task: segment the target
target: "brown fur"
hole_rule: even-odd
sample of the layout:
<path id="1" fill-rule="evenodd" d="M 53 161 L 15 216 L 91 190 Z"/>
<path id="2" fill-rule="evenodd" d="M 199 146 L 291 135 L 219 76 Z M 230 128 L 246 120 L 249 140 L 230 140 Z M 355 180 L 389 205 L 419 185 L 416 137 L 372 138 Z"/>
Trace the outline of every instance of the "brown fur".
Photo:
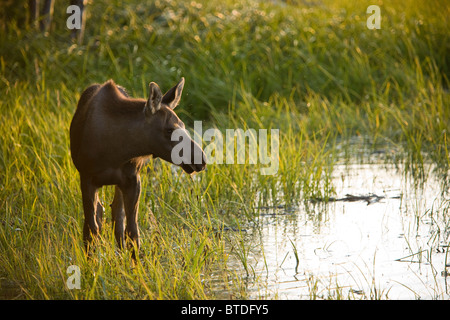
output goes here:
<path id="1" fill-rule="evenodd" d="M 116 185 L 115 195 L 111 207 L 116 239 L 120 247 L 124 247 L 124 234 L 139 247 L 139 233 L 137 220 L 140 191 L 140 171 L 149 156 L 158 157 L 171 162 L 171 150 L 177 142 L 171 141 L 170 131 L 184 127 L 183 123 L 177 116 L 173 110 L 179 102 L 184 84 L 184 78 L 163 96 L 155 82 L 149 85 L 149 100 L 129 98 L 124 89 L 110 80 L 101 85 L 95 84 L 88 87 L 81 95 L 70 129 L 71 152 L 73 161 L 80 174 L 80 180 L 85 220 L 83 231 L 83 237 L 87 249 L 93 239 L 101 232 L 103 208 L 98 198 L 98 189 L 104 185 Z M 191 147 L 202 152 L 203 159 L 201 164 L 183 163 L 179 165 L 188 173 L 204 170 L 206 163 L 205 156 L 200 146 L 191 140 Z"/>

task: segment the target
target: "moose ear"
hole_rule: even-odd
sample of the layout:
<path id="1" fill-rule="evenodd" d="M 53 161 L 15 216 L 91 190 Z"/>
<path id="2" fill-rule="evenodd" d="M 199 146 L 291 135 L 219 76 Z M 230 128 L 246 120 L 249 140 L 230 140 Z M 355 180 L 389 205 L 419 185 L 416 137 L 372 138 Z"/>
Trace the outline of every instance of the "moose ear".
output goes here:
<path id="1" fill-rule="evenodd" d="M 155 82 L 151 82 L 149 85 L 149 97 L 145 105 L 145 111 L 146 115 L 148 115 L 156 113 L 161 107 L 162 95 L 161 91 L 159 87 Z"/>
<path id="2" fill-rule="evenodd" d="M 184 86 L 185 79 L 182 77 L 178 84 L 166 92 L 162 98 L 162 103 L 166 104 L 169 108 L 174 109 L 178 104 L 181 98 L 182 93 Z"/>

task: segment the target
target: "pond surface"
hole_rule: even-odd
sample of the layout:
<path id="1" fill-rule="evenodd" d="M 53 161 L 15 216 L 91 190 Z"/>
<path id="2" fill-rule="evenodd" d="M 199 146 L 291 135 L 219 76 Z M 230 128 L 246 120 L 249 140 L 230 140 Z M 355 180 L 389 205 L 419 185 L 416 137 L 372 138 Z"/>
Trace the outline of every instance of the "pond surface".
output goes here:
<path id="1" fill-rule="evenodd" d="M 243 237 L 247 254 L 244 258 L 230 253 L 229 268 L 238 272 L 244 284 L 249 299 L 308 299 L 312 298 L 375 299 L 450 299 L 450 257 L 447 253 L 450 236 L 450 198 L 447 190 L 443 190 L 442 181 L 432 175 L 432 167 L 427 168 L 428 177 L 422 185 L 415 184 L 413 180 L 405 178 L 404 169 L 398 166 L 383 164 L 348 164 L 335 167 L 333 178 L 337 201 L 325 202 L 307 202 L 297 207 L 262 208 L 255 226 L 248 228 Z"/>

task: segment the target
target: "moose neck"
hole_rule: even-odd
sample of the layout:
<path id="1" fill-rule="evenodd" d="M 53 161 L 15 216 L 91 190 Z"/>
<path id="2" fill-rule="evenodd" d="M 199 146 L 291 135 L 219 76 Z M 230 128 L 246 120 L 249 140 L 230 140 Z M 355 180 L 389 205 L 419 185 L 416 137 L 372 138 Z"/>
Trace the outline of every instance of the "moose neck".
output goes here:
<path id="1" fill-rule="evenodd" d="M 145 100 L 141 99 L 131 99 L 128 101 L 130 109 L 134 109 L 134 112 L 122 115 L 121 124 L 121 136 L 116 138 L 121 141 L 119 149 L 116 151 L 122 155 L 122 160 L 127 161 L 134 158 L 148 156 L 152 154 L 152 150 L 151 131 L 152 131 L 145 119 L 144 112 Z"/>

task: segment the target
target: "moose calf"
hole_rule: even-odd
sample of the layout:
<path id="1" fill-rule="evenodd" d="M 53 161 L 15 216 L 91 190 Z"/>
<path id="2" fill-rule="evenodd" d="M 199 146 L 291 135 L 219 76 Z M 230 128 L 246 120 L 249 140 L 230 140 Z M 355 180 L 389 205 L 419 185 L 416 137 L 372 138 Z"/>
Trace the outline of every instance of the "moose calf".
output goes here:
<path id="1" fill-rule="evenodd" d="M 130 98 L 125 90 L 110 80 L 101 85 L 97 84 L 91 85 L 82 93 L 70 127 L 70 144 L 72 159 L 80 175 L 80 180 L 84 213 L 83 238 L 87 252 L 93 239 L 101 232 L 103 209 L 98 196 L 98 189 L 105 185 L 115 185 L 115 194 L 111 207 L 115 237 L 120 248 L 124 247 L 126 239 L 130 239 L 139 249 L 138 211 L 140 192 L 140 171 L 148 157 L 160 158 L 172 163 L 171 151 L 178 141 L 172 141 L 172 133 L 176 130 L 182 130 L 182 138 L 191 145 L 191 158 L 185 156 L 179 166 L 189 174 L 203 170 L 206 165 L 205 154 L 199 145 L 191 139 L 183 124 L 174 111 L 180 100 L 184 85 L 184 77 L 180 82 L 163 95 L 158 85 L 152 81 L 149 85 L 149 96 L 147 100 Z M 201 163 L 194 163 L 194 154 L 202 154 Z"/>

